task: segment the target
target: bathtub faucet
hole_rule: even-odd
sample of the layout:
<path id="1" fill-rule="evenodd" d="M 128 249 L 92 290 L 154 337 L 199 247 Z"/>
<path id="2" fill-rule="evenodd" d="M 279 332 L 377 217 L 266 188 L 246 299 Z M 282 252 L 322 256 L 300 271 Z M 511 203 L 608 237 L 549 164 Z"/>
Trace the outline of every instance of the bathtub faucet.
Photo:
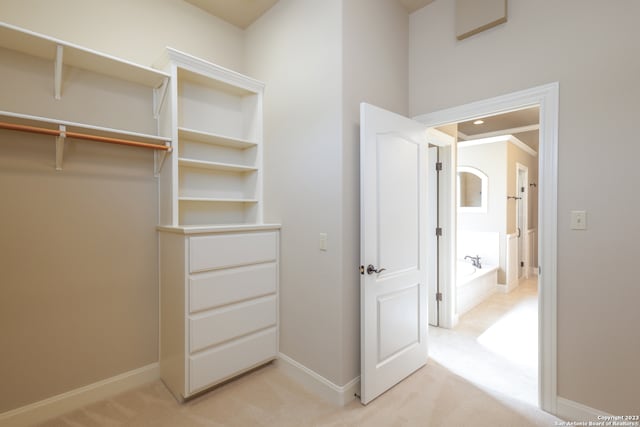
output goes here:
<path id="1" fill-rule="evenodd" d="M 475 256 L 476 257 L 468 256 L 468 255 L 464 257 L 465 261 L 466 259 L 470 259 L 472 263 L 473 266 L 480 269 L 482 268 L 479 255 Z"/>

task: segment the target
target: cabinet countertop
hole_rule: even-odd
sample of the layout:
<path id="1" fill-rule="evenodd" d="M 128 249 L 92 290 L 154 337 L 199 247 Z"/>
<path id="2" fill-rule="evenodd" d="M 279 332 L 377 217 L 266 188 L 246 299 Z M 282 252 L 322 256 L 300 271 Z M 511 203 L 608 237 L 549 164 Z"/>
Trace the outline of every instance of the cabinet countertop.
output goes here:
<path id="1" fill-rule="evenodd" d="M 191 226 L 157 226 L 157 231 L 166 232 L 187 235 L 209 233 L 219 233 L 243 231 L 275 230 L 280 229 L 281 224 L 238 224 L 236 225 L 213 225 L 209 226 L 205 225 Z"/>

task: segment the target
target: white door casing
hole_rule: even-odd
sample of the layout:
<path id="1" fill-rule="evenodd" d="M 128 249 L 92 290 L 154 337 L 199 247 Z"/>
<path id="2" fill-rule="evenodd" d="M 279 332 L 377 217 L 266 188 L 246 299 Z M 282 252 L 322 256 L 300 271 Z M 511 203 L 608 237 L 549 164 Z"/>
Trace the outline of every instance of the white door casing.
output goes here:
<path id="1" fill-rule="evenodd" d="M 517 246 L 518 254 L 517 258 L 518 262 L 518 281 L 522 278 L 528 278 L 528 272 L 529 268 L 528 261 L 528 168 L 520 163 L 516 163 L 516 196 L 521 198 L 516 200 L 516 223 L 518 238 L 518 242 Z"/>
<path id="2" fill-rule="evenodd" d="M 361 111 L 361 261 L 363 271 L 361 277 L 361 401 L 365 405 L 424 365 L 427 360 L 427 220 L 428 154 L 427 129 L 423 124 L 362 102 Z M 379 272 L 367 272 L 370 265 Z"/>
<path id="3" fill-rule="evenodd" d="M 414 119 L 431 127 L 460 122 L 479 117 L 493 115 L 537 105 L 540 107 L 540 141 L 538 171 L 538 223 L 539 307 L 539 378 L 538 383 L 540 408 L 553 414 L 557 413 L 557 247 L 558 190 L 558 126 L 559 104 L 559 84 L 556 82 L 500 96 L 414 117 Z M 444 300 L 454 290 L 453 281 L 444 281 Z M 452 313 L 442 313 L 445 317 Z"/>

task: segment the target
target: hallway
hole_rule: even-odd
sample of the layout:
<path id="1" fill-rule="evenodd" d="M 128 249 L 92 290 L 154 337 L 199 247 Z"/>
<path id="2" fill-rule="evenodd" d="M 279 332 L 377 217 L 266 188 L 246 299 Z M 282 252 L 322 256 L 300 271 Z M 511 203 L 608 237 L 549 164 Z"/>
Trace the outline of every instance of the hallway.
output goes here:
<path id="1" fill-rule="evenodd" d="M 522 281 L 519 287 L 508 294 L 497 293 L 462 316 L 454 330 L 429 326 L 429 356 L 443 366 L 491 393 L 503 394 L 538 407 L 537 377 L 538 373 L 538 300 L 537 276 Z"/>

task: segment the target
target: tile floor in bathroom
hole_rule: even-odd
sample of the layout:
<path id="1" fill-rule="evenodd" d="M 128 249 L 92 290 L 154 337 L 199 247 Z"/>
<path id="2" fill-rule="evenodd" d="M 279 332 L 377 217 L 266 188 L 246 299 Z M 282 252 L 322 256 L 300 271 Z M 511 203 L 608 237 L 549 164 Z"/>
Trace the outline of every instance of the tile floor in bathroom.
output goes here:
<path id="1" fill-rule="evenodd" d="M 448 369 L 489 392 L 503 394 L 538 407 L 537 377 L 538 373 L 538 325 L 537 276 L 529 279 L 524 279 L 518 287 L 508 294 L 496 293 L 461 317 L 455 329 L 446 329 L 429 326 L 429 354 L 431 358 Z"/>

